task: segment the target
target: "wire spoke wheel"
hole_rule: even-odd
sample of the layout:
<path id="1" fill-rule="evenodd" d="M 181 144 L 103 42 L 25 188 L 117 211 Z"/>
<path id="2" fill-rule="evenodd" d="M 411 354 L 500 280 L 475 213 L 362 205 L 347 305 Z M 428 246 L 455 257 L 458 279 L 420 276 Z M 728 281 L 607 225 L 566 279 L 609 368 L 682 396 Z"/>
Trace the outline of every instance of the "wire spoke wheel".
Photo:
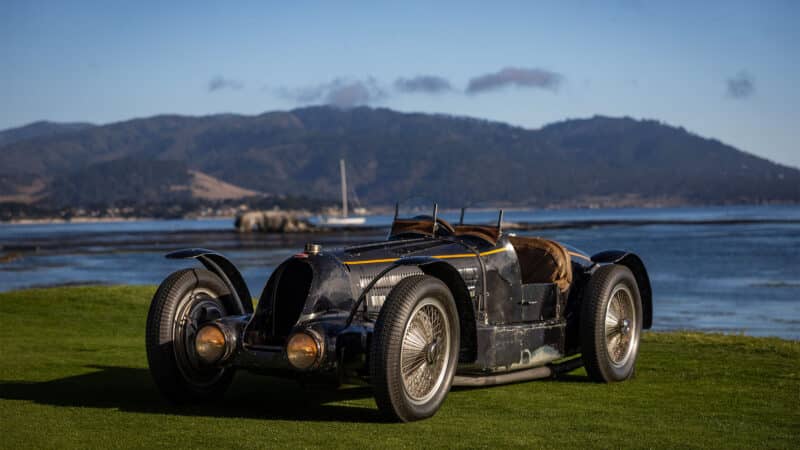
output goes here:
<path id="1" fill-rule="evenodd" d="M 370 352 L 370 378 L 378 408 L 387 419 L 407 422 L 426 418 L 435 414 L 442 404 L 449 391 L 458 361 L 460 337 L 460 325 L 457 305 L 447 285 L 437 278 L 427 275 L 412 275 L 401 280 L 388 295 L 376 322 Z"/>
<path id="2" fill-rule="evenodd" d="M 643 319 L 641 296 L 636 280 L 631 270 L 622 265 L 610 264 L 597 269 L 590 279 L 583 296 L 581 308 L 581 351 L 584 365 L 590 378 L 600 382 L 613 382 L 627 380 L 633 376 L 636 362 Z"/>
<path id="3" fill-rule="evenodd" d="M 629 289 L 625 286 L 620 284 L 616 286 L 611 295 L 606 307 L 605 324 L 605 328 L 606 346 L 611 363 L 616 366 L 621 366 L 625 364 L 632 353 L 633 345 L 633 335 L 636 328 L 636 317 L 634 313 L 634 304 L 633 297 Z"/>
<path id="4" fill-rule="evenodd" d="M 426 298 L 421 301 L 414 310 L 404 332 L 401 350 L 401 376 L 404 388 L 412 402 L 423 403 L 429 400 L 437 391 L 444 379 L 446 364 L 450 357 L 450 329 L 447 315 L 439 303 L 432 299 Z"/>

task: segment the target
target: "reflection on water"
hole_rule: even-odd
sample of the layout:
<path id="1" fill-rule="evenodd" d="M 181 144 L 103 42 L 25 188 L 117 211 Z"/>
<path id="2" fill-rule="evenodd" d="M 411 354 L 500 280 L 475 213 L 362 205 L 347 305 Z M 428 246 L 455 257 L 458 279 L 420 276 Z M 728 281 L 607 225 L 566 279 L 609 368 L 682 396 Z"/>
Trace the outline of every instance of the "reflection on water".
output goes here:
<path id="1" fill-rule="evenodd" d="M 581 227 L 520 234 L 536 234 L 568 243 L 589 253 L 616 248 L 632 250 L 644 258 L 653 283 L 656 329 L 692 328 L 800 339 L 800 223 L 756 223 L 720 225 L 669 225 Z M 0 291 L 34 286 L 85 283 L 157 284 L 169 273 L 192 263 L 163 259 L 163 253 L 180 247 L 203 247 L 220 249 L 241 268 L 254 296 L 258 296 L 270 272 L 280 261 L 298 251 L 308 239 L 322 243 L 324 247 L 338 247 L 350 242 L 383 238 L 385 232 L 347 233 L 332 235 L 239 235 L 232 230 L 232 219 L 149 221 L 101 224 L 0 225 L 0 246 L 22 253 L 21 258 L 0 265 Z M 800 220 L 800 207 L 739 207 L 735 208 L 712 208 L 528 211 L 507 211 L 506 220 L 513 221 L 649 220 L 653 219 L 712 220 L 723 218 Z M 496 212 L 475 212 L 467 216 L 475 221 L 496 221 Z M 388 224 L 392 217 L 375 215 L 368 220 L 373 224 Z M 445 212 L 445 218 L 457 220 L 458 212 Z"/>

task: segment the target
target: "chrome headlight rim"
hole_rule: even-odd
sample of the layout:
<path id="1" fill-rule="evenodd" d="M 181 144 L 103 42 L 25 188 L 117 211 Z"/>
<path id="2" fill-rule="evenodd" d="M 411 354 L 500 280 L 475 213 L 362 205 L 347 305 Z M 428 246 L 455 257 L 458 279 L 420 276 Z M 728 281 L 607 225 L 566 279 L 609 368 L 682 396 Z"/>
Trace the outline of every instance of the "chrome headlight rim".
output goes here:
<path id="1" fill-rule="evenodd" d="M 203 365 L 215 365 L 226 359 L 230 352 L 229 348 L 230 338 L 228 334 L 224 328 L 215 323 L 207 323 L 200 327 L 195 334 L 194 339 L 194 352 L 199 362 Z M 203 356 L 203 352 L 198 347 L 199 339 L 204 331 L 213 329 L 216 329 L 222 338 L 221 352 L 214 358 L 207 358 Z"/>
<path id="2" fill-rule="evenodd" d="M 320 334 L 311 328 L 307 328 L 305 329 L 297 330 L 289 335 L 285 348 L 286 357 L 291 367 L 296 370 L 301 371 L 309 371 L 319 367 L 323 358 L 324 346 L 324 340 Z M 300 367 L 294 364 L 289 355 L 289 349 L 292 339 L 300 335 L 304 335 L 310 338 L 314 342 L 316 350 L 316 355 L 312 363 L 305 367 Z"/>

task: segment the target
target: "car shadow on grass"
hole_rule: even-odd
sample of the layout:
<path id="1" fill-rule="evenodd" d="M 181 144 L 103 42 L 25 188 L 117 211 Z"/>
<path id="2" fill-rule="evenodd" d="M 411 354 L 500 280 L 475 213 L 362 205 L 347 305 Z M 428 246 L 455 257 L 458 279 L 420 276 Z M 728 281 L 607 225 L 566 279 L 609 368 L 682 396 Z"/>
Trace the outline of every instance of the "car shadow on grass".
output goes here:
<path id="1" fill-rule="evenodd" d="M 40 404 L 57 406 L 114 409 L 129 412 L 191 416 L 317 421 L 356 422 L 381 422 L 385 420 L 371 401 L 369 407 L 355 404 L 343 405 L 335 403 L 372 399 L 372 389 L 367 386 L 355 386 L 338 388 L 316 385 L 302 385 L 294 380 L 238 373 L 231 387 L 222 399 L 204 404 L 176 405 L 167 402 L 156 390 L 148 370 L 141 368 L 102 366 L 86 366 L 94 372 L 42 382 L 0 381 L 0 399 L 31 401 Z M 556 378 L 548 380 L 555 382 L 580 383 L 591 382 L 585 375 L 561 374 Z M 454 392 L 493 388 L 489 387 L 452 387 Z"/>
<path id="2" fill-rule="evenodd" d="M 96 370 L 90 373 L 41 382 L 0 381 L 0 398 L 11 400 L 26 400 L 41 404 L 57 406 L 116 409 L 128 412 L 193 416 L 319 421 L 356 422 L 379 422 L 384 421 L 376 408 L 357 405 L 343 405 L 334 403 L 371 398 L 373 393 L 369 387 L 358 386 L 335 389 L 321 386 L 301 386 L 297 381 L 239 373 L 223 399 L 206 404 L 184 405 L 173 405 L 164 400 L 154 386 L 148 370 L 140 368 L 97 366 L 89 366 Z"/>

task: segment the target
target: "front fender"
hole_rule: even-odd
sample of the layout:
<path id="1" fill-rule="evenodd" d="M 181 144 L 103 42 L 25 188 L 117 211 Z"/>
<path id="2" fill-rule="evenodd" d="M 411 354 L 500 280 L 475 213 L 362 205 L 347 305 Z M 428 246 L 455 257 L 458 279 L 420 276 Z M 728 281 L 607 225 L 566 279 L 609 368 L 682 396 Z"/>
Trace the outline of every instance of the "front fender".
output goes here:
<path id="1" fill-rule="evenodd" d="M 639 256 L 631 252 L 619 250 L 608 250 L 596 254 L 591 257 L 592 262 L 600 265 L 613 264 L 619 264 L 625 266 L 630 269 L 634 276 L 638 285 L 641 297 L 643 310 L 643 329 L 648 329 L 652 327 L 653 315 L 652 290 L 649 276 L 643 262 Z"/>
<path id="2" fill-rule="evenodd" d="M 459 315 L 460 333 L 462 341 L 459 359 L 463 362 L 472 362 L 476 359 L 477 343 L 477 337 L 475 313 L 469 291 L 457 269 L 445 261 L 429 256 L 411 256 L 398 259 L 374 276 L 370 283 L 362 290 L 349 315 L 346 323 L 349 327 L 359 307 L 364 301 L 368 292 L 374 287 L 376 283 L 394 269 L 403 266 L 416 266 L 425 274 L 439 279 L 448 287 L 453 295 Z"/>
<path id="3" fill-rule="evenodd" d="M 239 310 L 237 314 L 253 314 L 252 298 L 242 275 L 232 262 L 222 255 L 211 250 L 199 248 L 192 248 L 190 249 L 184 249 L 168 253 L 165 257 L 169 259 L 196 259 L 202 263 L 206 268 L 215 274 L 221 279 L 231 292 L 233 299 Z"/>
<path id="4" fill-rule="evenodd" d="M 403 266 L 417 266 L 421 268 L 426 264 L 430 264 L 437 261 L 437 260 L 429 256 L 411 256 L 396 260 L 387 266 L 376 275 L 373 278 L 362 290 L 353 305 L 350 312 L 345 326 L 349 327 L 353 320 L 360 306 L 362 305 L 366 298 L 367 293 L 373 288 L 378 281 L 395 268 Z"/>

